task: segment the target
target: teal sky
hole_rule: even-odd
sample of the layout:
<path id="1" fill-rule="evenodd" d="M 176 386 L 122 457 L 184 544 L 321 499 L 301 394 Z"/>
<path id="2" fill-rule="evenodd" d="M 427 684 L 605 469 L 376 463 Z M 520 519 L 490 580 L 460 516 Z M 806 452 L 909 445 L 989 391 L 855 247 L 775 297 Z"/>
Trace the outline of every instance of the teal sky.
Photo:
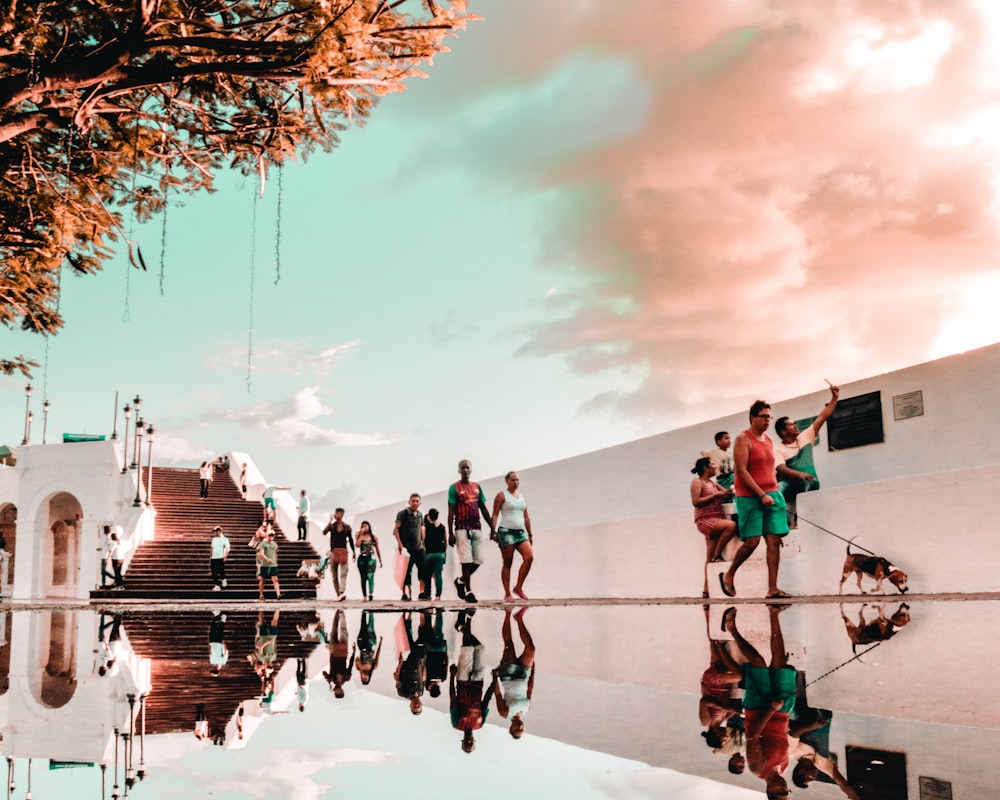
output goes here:
<path id="1" fill-rule="evenodd" d="M 479 478 L 542 463 L 744 408 L 757 395 L 778 399 L 921 361 L 998 340 L 1000 327 L 981 297 L 996 296 L 998 105 L 982 69 L 995 61 L 997 25 L 990 5 L 969 0 L 939 8 L 871 9 L 840 1 L 821 20 L 796 2 L 623 3 L 615 8 L 580 0 L 543 6 L 523 0 L 480 0 L 471 6 L 480 16 L 406 93 L 385 98 L 365 126 L 347 131 L 338 150 L 286 167 L 281 179 L 280 281 L 276 281 L 278 178 L 273 172 L 256 204 L 257 178 L 222 174 L 218 193 L 190 198 L 168 209 L 160 295 L 161 220 L 134 228 L 150 271 L 139 274 L 120 256 L 95 278 L 66 278 L 61 309 L 68 323 L 35 376 L 33 443 L 41 442 L 41 396 L 51 400 L 48 442 L 67 432 L 110 433 L 115 391 L 119 408 L 138 391 L 144 414 L 160 431 L 153 460 L 191 464 L 231 449 L 249 452 L 271 481 L 309 490 L 317 511 L 342 503 L 357 511 L 446 487 L 460 458 L 471 458 Z M 0 383 L 10 445 L 22 439 L 25 380 L 11 376 Z M 0 336 L 3 352 L 45 359 L 44 339 L 6 330 Z"/>

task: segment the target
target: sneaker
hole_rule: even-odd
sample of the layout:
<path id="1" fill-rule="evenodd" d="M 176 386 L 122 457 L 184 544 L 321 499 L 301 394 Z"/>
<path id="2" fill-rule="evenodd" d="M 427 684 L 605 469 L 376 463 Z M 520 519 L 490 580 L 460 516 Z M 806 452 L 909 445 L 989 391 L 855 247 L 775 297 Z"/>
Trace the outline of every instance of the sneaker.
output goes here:
<path id="1" fill-rule="evenodd" d="M 228 584 L 227 579 L 223 578 L 221 582 L 222 588 L 226 588 Z"/>
<path id="2" fill-rule="evenodd" d="M 524 600 L 528 600 L 529 599 L 522 589 L 513 589 L 514 593 L 519 597 Z"/>
<path id="3" fill-rule="evenodd" d="M 467 592 L 464 598 L 466 602 L 471 603 L 476 603 L 477 599 L 475 595 L 471 592 Z"/>
<path id="4" fill-rule="evenodd" d="M 466 599 L 467 595 L 467 590 L 464 583 L 461 578 L 456 578 L 454 581 L 454 585 L 456 589 L 459 599 Z"/>
<path id="5" fill-rule="evenodd" d="M 373 595 L 368 595 L 368 601 L 373 601 Z"/>
<path id="6" fill-rule="evenodd" d="M 423 593 L 418 595 L 418 599 L 426 601 L 426 600 L 430 600 L 430 594 L 428 593 Z"/>
<path id="7" fill-rule="evenodd" d="M 221 591 L 221 586 L 217 584 L 215 586 L 214 584 L 212 591 Z"/>

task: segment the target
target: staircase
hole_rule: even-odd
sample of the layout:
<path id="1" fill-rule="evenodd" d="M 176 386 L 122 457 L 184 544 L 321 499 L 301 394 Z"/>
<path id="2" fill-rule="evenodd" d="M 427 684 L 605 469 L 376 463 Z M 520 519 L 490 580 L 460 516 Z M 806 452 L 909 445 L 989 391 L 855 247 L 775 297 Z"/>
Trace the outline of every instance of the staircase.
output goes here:
<path id="1" fill-rule="evenodd" d="M 126 589 L 122 591 L 96 590 L 90 593 L 92 599 L 246 600 L 258 598 L 255 551 L 247 543 L 261 522 L 262 506 L 244 500 L 228 473 L 216 472 L 207 499 L 200 498 L 200 482 L 197 469 L 153 467 L 152 501 L 156 510 L 155 539 L 141 544 L 133 555 L 125 577 Z M 302 560 L 320 558 L 309 542 L 289 541 L 275 525 L 278 546 L 279 578 L 283 598 L 315 598 L 317 582 L 295 577 Z M 210 569 L 212 529 L 220 525 L 230 542 L 230 552 L 226 565 L 227 588 L 219 592 L 213 591 Z M 265 596 L 273 599 L 273 588 L 269 578 L 265 586 Z"/>
<path id="2" fill-rule="evenodd" d="M 137 655 L 151 659 L 150 692 L 146 700 L 146 734 L 193 732 L 197 704 L 204 704 L 211 738 L 224 737 L 228 723 L 243 701 L 257 703 L 262 683 L 246 657 L 254 651 L 256 627 L 259 617 L 255 612 L 235 612 L 226 614 L 223 639 L 229 651 L 228 663 L 213 677 L 209 661 L 209 632 L 213 617 L 212 612 L 175 612 L 171 613 L 126 611 L 122 616 L 122 622 L 132 648 Z M 282 612 L 278 623 L 277 658 L 273 664 L 276 674 L 287 659 L 308 658 L 318 644 L 303 640 L 296 630 L 296 622 L 308 623 L 316 614 L 300 612 Z M 264 612 L 263 621 L 270 625 L 276 606 Z"/>

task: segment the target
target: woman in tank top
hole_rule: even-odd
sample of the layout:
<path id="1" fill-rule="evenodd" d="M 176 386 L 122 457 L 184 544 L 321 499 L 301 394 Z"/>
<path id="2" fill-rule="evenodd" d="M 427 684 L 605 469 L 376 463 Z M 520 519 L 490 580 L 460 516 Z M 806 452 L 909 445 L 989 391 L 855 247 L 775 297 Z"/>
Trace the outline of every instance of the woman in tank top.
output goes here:
<path id="1" fill-rule="evenodd" d="M 514 601 L 514 595 L 522 599 L 528 599 L 523 589 L 523 585 L 532 565 L 533 557 L 531 524 L 525 500 L 518 492 L 519 476 L 512 470 L 505 475 L 506 488 L 496 495 L 493 506 L 492 523 L 501 552 L 503 561 L 501 575 L 505 603 Z M 513 559 L 515 551 L 520 553 L 522 561 L 512 593 L 510 581 Z M 498 521 L 502 516 L 502 523 L 498 528 Z"/>
<path id="2" fill-rule="evenodd" d="M 722 560 L 722 553 L 728 543 L 737 533 L 737 524 L 728 518 L 723 511 L 722 503 L 732 499 L 732 492 L 721 487 L 715 480 L 718 465 L 709 457 L 700 457 L 691 472 L 696 475 L 691 484 L 690 492 L 696 526 L 706 539 L 706 568 L 708 563 Z M 702 596 L 708 598 L 707 569 Z"/>

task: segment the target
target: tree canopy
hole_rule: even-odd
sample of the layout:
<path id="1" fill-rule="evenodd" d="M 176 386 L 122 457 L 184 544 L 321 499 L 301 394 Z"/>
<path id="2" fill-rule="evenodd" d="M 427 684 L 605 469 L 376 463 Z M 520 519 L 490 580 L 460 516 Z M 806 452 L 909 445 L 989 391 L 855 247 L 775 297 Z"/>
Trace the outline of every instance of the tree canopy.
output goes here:
<path id="1" fill-rule="evenodd" d="M 113 252 L 111 244 L 124 238 L 132 264 L 145 268 L 142 258 L 124 234 L 123 214 L 144 220 L 163 210 L 172 194 L 212 190 L 214 175 L 225 167 L 253 173 L 320 149 L 331 151 L 346 125 L 364 123 L 378 97 L 398 90 L 439 52 L 446 51 L 445 39 L 474 19 L 463 0 L 35 0 L 8 0 L 0 18 L 0 323 L 51 335 L 64 324 L 58 310 L 59 276 L 64 267 L 77 274 L 93 273 Z M 0 361 L 2 371 L 28 370 L 32 363 L 20 358 Z"/>

